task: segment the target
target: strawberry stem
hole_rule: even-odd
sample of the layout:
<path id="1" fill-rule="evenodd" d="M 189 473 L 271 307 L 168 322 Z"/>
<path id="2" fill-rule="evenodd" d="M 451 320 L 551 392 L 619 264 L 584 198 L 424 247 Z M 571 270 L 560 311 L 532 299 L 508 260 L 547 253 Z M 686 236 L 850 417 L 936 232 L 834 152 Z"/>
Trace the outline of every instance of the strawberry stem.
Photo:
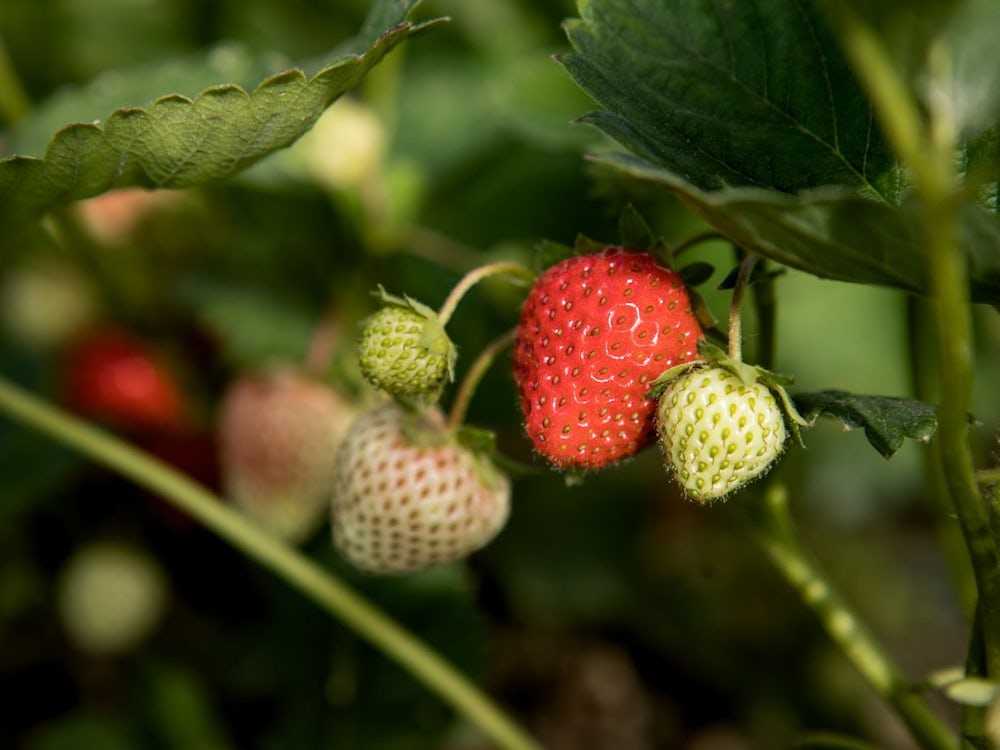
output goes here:
<path id="1" fill-rule="evenodd" d="M 326 310 L 313 331 L 302 365 L 305 372 L 315 376 L 321 376 L 326 372 L 338 344 L 342 330 L 339 314 L 335 307 L 332 306 Z"/>
<path id="2" fill-rule="evenodd" d="M 0 377 L 0 411 L 50 436 L 163 497 L 262 566 L 269 569 L 389 657 L 396 661 L 477 727 L 498 746 L 512 750 L 539 750 L 539 746 L 478 688 L 434 650 L 311 559 L 291 547 L 181 473 L 122 440 L 56 408 Z"/>
<path id="3" fill-rule="evenodd" d="M 757 255 L 750 253 L 743 258 L 733 292 L 729 311 L 728 332 L 728 353 L 730 358 L 738 362 L 742 362 L 742 332 L 741 305 L 749 279 L 757 260 Z"/>
<path id="4" fill-rule="evenodd" d="M 833 586 L 817 562 L 803 546 L 788 508 L 787 488 L 781 483 L 774 481 L 750 513 L 754 535 L 784 578 L 800 595 L 804 603 L 815 613 L 829 636 L 862 675 L 889 703 L 925 750 L 955 750 L 956 744 L 950 731 L 932 711 L 925 699 L 913 690 L 887 652 L 870 631 L 860 616 Z"/>
<path id="5" fill-rule="evenodd" d="M 470 366 L 457 391 L 450 412 L 448 422 L 451 431 L 457 430 L 462 424 L 465 418 L 469 404 L 479 384 L 493 362 L 502 351 L 513 343 L 516 337 L 516 329 L 512 329 L 489 344 L 477 357 Z"/>
<path id="6" fill-rule="evenodd" d="M 915 193 L 920 203 L 928 265 L 927 277 L 934 308 L 940 389 L 938 443 L 942 473 L 962 529 L 976 581 L 986 677 L 1000 679 L 1000 548 L 991 528 L 990 512 L 978 486 L 969 438 L 969 419 L 974 371 L 972 326 L 967 263 L 959 232 L 961 190 L 953 161 L 959 134 L 952 103 L 947 94 L 952 79 L 945 45 L 930 46 L 926 59 L 927 79 L 918 97 L 900 74 L 882 38 L 844 3 L 830 5 L 847 59 L 851 63 L 896 154 L 911 169 Z M 978 713 L 981 722 L 983 711 L 969 706 L 965 713 Z"/>
<path id="7" fill-rule="evenodd" d="M 465 275 L 452 290 L 443 304 L 438 314 L 438 318 L 442 326 L 446 326 L 460 301 L 469 290 L 480 281 L 490 276 L 504 273 L 512 274 L 529 282 L 533 281 L 534 275 L 530 270 L 521 264 L 510 262 L 499 262 L 478 267 Z"/>
<path id="8" fill-rule="evenodd" d="M 673 259 L 683 251 L 702 243 L 717 240 L 729 241 L 726 236 L 715 230 L 708 229 L 691 235 L 670 246 L 669 251 L 670 258 Z"/>

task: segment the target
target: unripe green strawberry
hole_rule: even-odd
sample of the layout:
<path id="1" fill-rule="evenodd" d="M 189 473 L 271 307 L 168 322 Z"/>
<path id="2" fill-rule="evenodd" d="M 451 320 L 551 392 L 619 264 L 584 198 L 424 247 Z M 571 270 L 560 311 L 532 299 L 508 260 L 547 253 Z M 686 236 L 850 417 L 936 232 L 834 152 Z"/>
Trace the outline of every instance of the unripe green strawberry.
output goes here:
<path id="1" fill-rule="evenodd" d="M 782 403 L 766 384 L 750 376 L 745 379 L 726 367 L 696 367 L 670 380 L 662 394 L 658 411 L 658 429 L 668 468 L 690 497 L 700 503 L 722 498 L 767 471 L 783 451 L 787 436 Z"/>
<path id="2" fill-rule="evenodd" d="M 508 518 L 510 499 L 509 479 L 486 459 L 459 444 L 436 408 L 420 414 L 409 413 L 394 402 L 365 413 L 355 422 L 336 457 L 331 514 L 335 545 L 348 562 L 363 570 L 383 574 L 400 574 L 458 560 L 487 545 L 499 532 Z"/>
<path id="3" fill-rule="evenodd" d="M 522 307 L 513 357 L 514 374 L 527 433 L 538 453 L 559 467 L 597 468 L 632 455 L 656 440 L 655 401 L 645 395 L 653 380 L 670 367 L 697 358 L 697 345 L 702 334 L 682 278 L 648 253 L 612 246 L 597 254 L 572 257 L 552 267 L 538 277 Z"/>
<path id="4" fill-rule="evenodd" d="M 361 372 L 369 382 L 395 396 L 422 398 L 431 401 L 436 400 L 445 384 L 454 377 L 455 348 L 433 310 L 409 298 L 402 299 L 381 293 L 385 305 L 368 320 L 364 327 L 358 348 L 358 356 Z"/>
<path id="5" fill-rule="evenodd" d="M 357 412 L 353 405 L 331 387 L 289 369 L 243 375 L 229 385 L 222 402 L 217 423 L 220 463 L 225 494 L 243 511 L 282 538 L 295 542 L 301 541 L 320 525 L 325 514 L 335 454 Z"/>

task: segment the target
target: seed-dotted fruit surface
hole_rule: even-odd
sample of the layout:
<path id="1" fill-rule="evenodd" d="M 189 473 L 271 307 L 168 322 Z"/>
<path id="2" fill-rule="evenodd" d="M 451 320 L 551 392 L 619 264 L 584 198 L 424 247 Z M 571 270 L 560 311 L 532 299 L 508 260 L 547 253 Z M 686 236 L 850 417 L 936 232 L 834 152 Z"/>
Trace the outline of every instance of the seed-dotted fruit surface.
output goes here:
<path id="1" fill-rule="evenodd" d="M 644 397 L 650 383 L 668 368 L 697 357 L 697 344 L 702 334 L 680 275 L 660 265 L 650 254 L 612 246 L 597 254 L 570 258 L 550 268 L 536 280 L 522 308 L 513 358 L 515 379 L 527 432 L 538 453 L 559 467 L 597 468 L 632 455 L 655 440 L 655 401 Z"/>
<path id="2" fill-rule="evenodd" d="M 332 388 L 289 369 L 266 373 L 249 373 L 230 384 L 223 399 L 217 423 L 221 471 L 226 495 L 250 516 L 283 538 L 295 542 L 300 541 L 321 524 L 326 512 L 336 452 L 356 415 L 355 407 Z"/>
<path id="3" fill-rule="evenodd" d="M 374 573 L 399 574 L 461 559 L 490 542 L 503 526 L 509 514 L 510 486 L 507 477 L 485 460 L 455 442 L 437 409 L 418 415 L 406 413 L 393 402 L 362 415 L 354 425 L 338 453 L 333 484 L 332 517 L 334 541 L 341 554 L 356 567 Z"/>
<path id="4" fill-rule="evenodd" d="M 714 367 L 702 369 L 697 367 L 670 382 L 661 399 L 658 411 L 658 426 L 668 468 L 692 499 L 701 502 L 722 498 L 767 471 L 782 452 L 787 437 L 782 409 L 773 393 L 762 383 L 745 384 L 740 377 L 727 369 Z"/>
<path id="5" fill-rule="evenodd" d="M 362 373 L 370 383 L 394 395 L 403 396 L 437 396 L 450 374 L 452 346 L 438 320 L 414 309 L 392 305 L 380 309 L 365 325 L 358 347 L 358 358 Z"/>

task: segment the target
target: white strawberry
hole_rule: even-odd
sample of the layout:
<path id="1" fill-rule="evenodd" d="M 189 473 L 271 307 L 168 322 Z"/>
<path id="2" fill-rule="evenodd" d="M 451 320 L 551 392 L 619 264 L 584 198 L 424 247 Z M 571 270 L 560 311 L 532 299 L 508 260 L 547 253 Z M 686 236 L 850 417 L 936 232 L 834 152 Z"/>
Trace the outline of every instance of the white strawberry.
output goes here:
<path id="1" fill-rule="evenodd" d="M 225 494 L 247 514 L 284 539 L 295 542 L 302 541 L 322 523 L 333 473 L 334 456 L 356 414 L 355 407 L 331 387 L 288 368 L 268 373 L 247 374 L 234 381 L 227 389 L 218 419 L 220 461 Z"/>
<path id="2" fill-rule="evenodd" d="M 462 559 L 494 539 L 507 520 L 510 502 L 510 481 L 486 459 L 459 444 L 437 408 L 411 414 L 395 403 L 388 403 L 362 415 L 354 424 L 336 457 L 331 512 L 334 541 L 341 554 L 356 567 L 373 573 L 400 574 Z"/>
<path id="3" fill-rule="evenodd" d="M 778 398 L 760 381 L 745 382 L 735 373 L 723 367 L 693 368 L 670 381 L 661 399 L 658 411 L 658 430 L 668 466 L 691 499 L 701 502 L 722 498 L 767 471 L 782 452 L 786 441 L 786 432 L 783 413 Z"/>
<path id="4" fill-rule="evenodd" d="M 71 641 L 82 650 L 95 656 L 113 656 L 134 649 L 156 629 L 168 606 L 169 588 L 167 576 L 157 561 L 139 548 L 111 541 L 98 541 L 89 543 L 77 550 L 68 560 L 59 574 L 56 594 L 58 610 L 64 627 Z"/>

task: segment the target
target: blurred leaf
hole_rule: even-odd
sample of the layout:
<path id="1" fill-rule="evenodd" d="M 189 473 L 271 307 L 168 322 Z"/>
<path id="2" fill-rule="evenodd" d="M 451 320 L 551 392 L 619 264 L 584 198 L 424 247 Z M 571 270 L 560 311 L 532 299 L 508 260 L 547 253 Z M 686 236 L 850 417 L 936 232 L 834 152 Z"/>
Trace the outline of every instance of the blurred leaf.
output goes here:
<path id="1" fill-rule="evenodd" d="M 190 278 L 183 283 L 179 292 L 180 301 L 194 310 L 195 316 L 217 336 L 226 360 L 236 368 L 250 368 L 277 361 L 301 361 L 306 354 L 316 322 L 302 306 L 294 301 L 278 298 L 272 291 L 212 281 L 202 278 Z"/>
<path id="2" fill-rule="evenodd" d="M 140 746 L 131 739 L 121 723 L 95 716 L 78 714 L 72 715 L 46 727 L 41 731 L 37 740 L 32 746 L 33 750 L 79 750 L 83 748 L 101 748 L 101 750 L 137 750 Z"/>
<path id="3" fill-rule="evenodd" d="M 789 193 L 828 184 L 842 185 L 895 202 L 899 188 L 891 154 L 876 127 L 870 107 L 819 14 L 810 2 L 779 0 L 664 2 L 657 0 L 590 0 L 580 3 L 581 18 L 567 23 L 567 33 L 575 51 L 561 60 L 575 81 L 606 109 L 587 114 L 582 120 L 598 127 L 641 158 L 704 190 L 730 186 L 762 186 Z"/>
<path id="4" fill-rule="evenodd" d="M 230 745 L 224 739 L 219 720 L 212 712 L 212 700 L 194 673 L 181 666 L 163 663 L 152 663 L 144 670 L 141 697 L 144 702 L 144 714 L 154 722 L 154 732 L 163 747 L 172 750 L 222 750 Z"/>
<path id="5" fill-rule="evenodd" d="M 801 415 L 810 422 L 814 422 L 819 416 L 828 416 L 840 420 L 848 429 L 863 427 L 868 440 L 884 458 L 889 459 L 898 451 L 906 437 L 928 443 L 937 428 L 936 407 L 922 402 L 896 397 L 874 396 L 864 396 L 836 390 L 829 390 L 813 393 L 797 394 L 792 398 Z"/>
<path id="6" fill-rule="evenodd" d="M 672 173 L 626 154 L 611 154 L 601 159 L 636 176 L 654 181 L 668 188 L 678 199 L 736 245 L 776 261 L 827 279 L 892 287 L 916 293 L 927 293 L 926 255 L 919 238 L 917 208 L 909 203 L 898 207 L 863 197 L 841 188 L 825 187 L 792 196 L 777 191 L 748 187 L 704 191 Z M 960 222 L 966 251 L 973 299 L 982 302 L 1000 301 L 1000 220 L 993 214 L 977 206 L 966 206 Z"/>
<path id="7" fill-rule="evenodd" d="M 59 204 L 93 196 L 110 189 L 127 186 L 184 188 L 231 176 L 274 151 L 287 146 L 303 135 L 338 96 L 359 83 L 366 73 L 397 45 L 437 22 L 413 24 L 404 20 L 416 1 L 386 0 L 373 6 L 372 13 L 358 37 L 342 49 L 349 50 L 311 77 L 296 68 L 268 77 L 250 93 L 231 83 L 206 89 L 193 100 L 179 95 L 164 96 L 145 109 L 116 109 L 102 125 L 75 123 L 58 132 L 49 144 L 43 158 L 16 156 L 0 162 L 0 225 L 14 227 Z"/>
<path id="8" fill-rule="evenodd" d="M 994 125 L 1000 114 L 1000 67 L 995 52 L 996 41 L 1000 34 L 1000 18 L 995 0 L 864 0 L 824 0 L 834 31 L 838 28 L 837 19 L 848 7 L 880 36 L 896 66 L 920 99 L 926 102 L 932 95 L 939 101 L 942 96 L 950 100 L 953 122 L 967 137 Z M 935 82 L 928 64 L 933 53 L 938 69 L 947 71 L 947 80 Z"/>
<path id="9" fill-rule="evenodd" d="M 37 431 L 26 427 L 4 416 L 0 416 L 0 524 L 7 525 L 16 516 L 29 510 L 65 483 L 71 472 L 83 463 L 80 455 Z M 51 366 L 49 362 L 0 350 L 0 369 L 7 377 L 27 387 L 43 392 L 51 390 L 50 376 L 43 372 L 43 368 Z"/>

